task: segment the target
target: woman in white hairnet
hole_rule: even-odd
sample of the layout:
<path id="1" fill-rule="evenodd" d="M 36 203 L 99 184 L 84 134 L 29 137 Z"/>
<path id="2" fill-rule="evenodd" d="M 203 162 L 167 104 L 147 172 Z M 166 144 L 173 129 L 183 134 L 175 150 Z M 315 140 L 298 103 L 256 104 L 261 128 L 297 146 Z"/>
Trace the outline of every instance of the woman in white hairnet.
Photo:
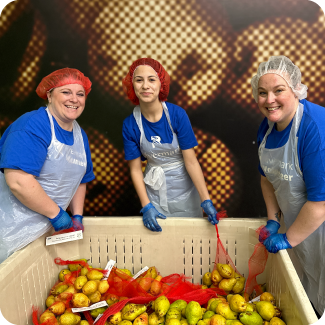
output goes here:
<path id="1" fill-rule="evenodd" d="M 318 313 L 322 315 L 325 308 L 325 256 L 323 252 L 325 245 L 325 108 L 307 101 L 307 87 L 301 83 L 301 70 L 296 66 L 285 56 L 271 56 L 268 61 L 260 64 L 256 75 L 252 78 L 251 83 L 254 97 L 261 111 L 266 117 L 261 124 L 258 131 L 259 154 L 262 192 L 266 204 L 268 220 L 266 225 L 262 230 L 259 238 L 269 252 L 276 253 L 280 250 L 292 248 L 300 263 L 303 273 L 301 281 L 310 299 Z M 287 232 L 283 234 L 278 232 L 281 216 L 283 216 Z"/>

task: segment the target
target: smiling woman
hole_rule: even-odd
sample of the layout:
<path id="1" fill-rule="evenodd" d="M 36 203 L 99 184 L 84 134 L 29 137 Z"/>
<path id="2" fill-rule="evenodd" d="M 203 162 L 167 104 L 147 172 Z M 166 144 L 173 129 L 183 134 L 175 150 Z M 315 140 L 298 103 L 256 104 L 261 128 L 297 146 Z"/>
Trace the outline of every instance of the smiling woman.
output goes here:
<path id="1" fill-rule="evenodd" d="M 301 76 L 300 69 L 296 66 L 285 56 L 273 56 L 266 62 L 261 63 L 256 74 L 251 81 L 254 97 L 260 110 L 266 117 L 260 126 L 258 133 L 259 154 L 262 191 L 267 210 L 268 218 L 267 224 L 262 230 L 259 239 L 270 253 L 276 253 L 282 249 L 292 249 L 298 258 L 293 261 L 298 270 L 302 269 L 301 280 L 311 301 L 320 315 L 325 311 L 325 258 L 323 252 L 325 245 L 325 117 L 325 109 L 306 100 L 307 94 L 307 87 L 301 83 Z M 283 214 L 287 232 L 283 234 L 278 233 L 280 226 L 280 219 Z"/>
<path id="2" fill-rule="evenodd" d="M 25 246 L 49 230 L 53 226 L 56 231 L 77 226 L 82 229 L 83 208 L 86 190 L 86 183 L 95 179 L 87 136 L 75 120 L 82 114 L 85 107 L 86 98 L 91 89 L 91 81 L 76 69 L 65 68 L 58 70 L 43 78 L 36 91 L 41 98 L 48 99 L 48 107 L 42 107 L 37 110 L 24 114 L 9 126 L 0 140 L 0 213 L 4 218 L 0 224 L 1 243 L 0 248 L 0 263 L 17 250 Z M 69 205 L 72 215 L 72 219 L 65 210 Z"/>

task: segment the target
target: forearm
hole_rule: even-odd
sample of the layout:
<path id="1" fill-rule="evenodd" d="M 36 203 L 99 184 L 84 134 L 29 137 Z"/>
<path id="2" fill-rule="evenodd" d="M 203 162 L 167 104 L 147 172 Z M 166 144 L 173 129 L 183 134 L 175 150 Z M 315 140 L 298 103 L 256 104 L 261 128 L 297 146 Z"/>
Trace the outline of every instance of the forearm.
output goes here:
<path id="1" fill-rule="evenodd" d="M 69 206 L 71 211 L 72 215 L 83 215 L 83 211 L 85 198 L 86 192 L 86 183 L 82 183 L 84 184 L 80 184 L 76 192 L 71 201 Z"/>
<path id="2" fill-rule="evenodd" d="M 274 193 L 274 189 L 272 185 L 267 179 L 266 177 L 262 176 L 261 177 L 261 187 L 264 200 L 266 205 L 267 211 L 267 215 L 269 220 L 273 220 L 279 222 L 280 222 L 281 216 L 281 211 L 277 202 L 277 200 Z"/>
<path id="3" fill-rule="evenodd" d="M 290 243 L 293 247 L 299 244 L 315 231 L 315 230 L 319 228 L 325 220 L 325 202 L 323 201 L 319 202 L 315 202 L 307 201 L 302 208 L 299 213 L 295 221 L 287 231 L 287 238 Z"/>
<path id="4" fill-rule="evenodd" d="M 195 149 L 187 149 L 189 150 L 184 150 L 183 153 L 184 161 L 186 169 L 194 184 L 199 194 L 201 201 L 210 200 L 210 198 L 206 185 L 203 173 L 200 165 L 195 155 L 194 150 Z"/>
<path id="5" fill-rule="evenodd" d="M 141 166 L 141 162 L 140 158 L 139 158 L 129 162 L 131 178 L 135 188 L 137 194 L 140 200 L 141 206 L 143 207 L 147 205 L 150 201 L 148 197 L 145 185 L 143 178 L 143 174 Z"/>
<path id="6" fill-rule="evenodd" d="M 21 170 L 5 169 L 4 172 L 6 181 L 11 191 L 16 198 L 24 205 L 30 209 L 51 219 L 56 217 L 59 213 L 60 209 L 56 203 L 46 194 L 44 190 L 32 174 L 28 174 Z"/>

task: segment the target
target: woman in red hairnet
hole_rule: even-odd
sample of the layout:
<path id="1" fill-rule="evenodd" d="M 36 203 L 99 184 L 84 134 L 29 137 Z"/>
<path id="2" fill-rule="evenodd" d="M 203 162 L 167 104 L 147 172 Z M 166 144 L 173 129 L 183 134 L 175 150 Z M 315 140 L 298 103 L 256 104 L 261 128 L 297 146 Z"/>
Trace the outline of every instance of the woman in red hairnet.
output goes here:
<path id="1" fill-rule="evenodd" d="M 45 233 L 53 226 L 56 231 L 70 228 L 75 224 L 82 223 L 83 208 L 86 190 L 86 183 L 95 178 L 92 165 L 89 146 L 87 137 L 76 121 L 84 110 L 86 98 L 91 89 L 91 81 L 76 69 L 65 68 L 53 72 L 42 80 L 36 90 L 39 97 L 48 100 L 48 105 L 27 113 L 20 117 L 8 127 L 0 140 L 0 263 L 17 250 L 25 246 Z M 69 206 L 73 216 L 72 219 L 65 210 Z"/>
<path id="2" fill-rule="evenodd" d="M 202 217 L 202 206 L 212 224 L 218 223 L 216 210 L 209 196 L 202 171 L 194 152 L 194 147 L 198 145 L 188 117 L 184 109 L 171 103 L 166 102 L 169 91 L 170 77 L 163 67 L 158 61 L 148 58 L 143 58 L 135 61 L 131 66 L 127 75 L 123 80 L 123 88 L 131 102 L 136 105 L 131 115 L 124 120 L 123 127 L 123 135 L 125 158 L 129 162 L 131 177 L 142 206 L 143 220 L 145 226 L 152 231 L 163 231 L 155 218 L 167 219 L 165 217 Z M 148 160 L 144 174 L 142 173 L 141 160 Z"/>

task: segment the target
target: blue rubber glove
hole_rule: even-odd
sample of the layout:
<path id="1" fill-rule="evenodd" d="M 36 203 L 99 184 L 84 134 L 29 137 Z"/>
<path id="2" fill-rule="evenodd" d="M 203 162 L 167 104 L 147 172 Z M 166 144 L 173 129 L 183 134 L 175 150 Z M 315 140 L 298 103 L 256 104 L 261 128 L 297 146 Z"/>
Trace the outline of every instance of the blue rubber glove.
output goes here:
<path id="1" fill-rule="evenodd" d="M 272 220 L 268 220 L 267 223 L 267 225 L 261 229 L 259 236 L 259 240 L 262 244 L 263 243 L 265 239 L 269 237 L 270 235 L 277 234 L 280 227 L 280 223 L 276 221 Z"/>
<path id="2" fill-rule="evenodd" d="M 73 227 L 76 231 L 79 230 L 84 230 L 84 228 L 82 222 L 83 216 L 81 215 L 73 215 L 72 217 L 73 223 Z M 73 221 L 76 220 L 77 222 L 77 224 Z"/>
<path id="3" fill-rule="evenodd" d="M 285 233 L 283 234 L 275 234 L 270 236 L 265 240 L 263 244 L 270 253 L 276 253 L 280 250 L 291 248 L 292 248 L 291 244 L 288 242 L 286 234 Z"/>
<path id="4" fill-rule="evenodd" d="M 51 223 L 55 230 L 55 231 L 59 231 L 64 229 L 68 229 L 74 226 L 71 218 L 67 212 L 65 211 L 60 207 L 60 211 L 58 215 L 54 218 L 53 219 L 49 219 Z"/>
<path id="5" fill-rule="evenodd" d="M 217 224 L 218 224 L 219 220 L 217 218 L 217 211 L 214 206 L 211 200 L 206 200 L 201 203 L 201 206 L 206 214 L 207 214 L 209 222 L 214 225 Z"/>
<path id="6" fill-rule="evenodd" d="M 145 226 L 146 227 L 150 230 L 153 231 L 160 232 L 163 230 L 162 229 L 159 225 L 156 219 L 157 217 L 162 219 L 166 219 L 166 216 L 165 216 L 157 211 L 155 207 L 151 204 L 153 203 L 148 203 L 146 206 L 141 209 L 140 213 L 143 213 L 143 222 Z"/>

